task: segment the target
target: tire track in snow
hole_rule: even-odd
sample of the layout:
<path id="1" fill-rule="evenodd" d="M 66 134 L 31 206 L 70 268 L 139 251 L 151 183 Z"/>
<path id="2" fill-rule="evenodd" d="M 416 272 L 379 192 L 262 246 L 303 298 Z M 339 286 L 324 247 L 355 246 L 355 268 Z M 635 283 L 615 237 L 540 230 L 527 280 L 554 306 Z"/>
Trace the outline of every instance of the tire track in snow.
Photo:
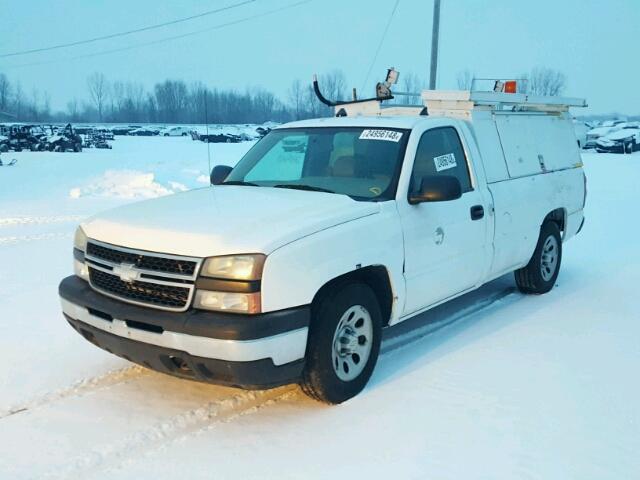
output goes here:
<path id="1" fill-rule="evenodd" d="M 299 387 L 292 385 L 268 391 L 244 391 L 234 396 L 213 401 L 173 416 L 128 436 L 121 441 L 97 448 L 71 460 L 66 466 L 50 472 L 43 478 L 62 479 L 78 478 L 99 472 L 108 472 L 123 469 L 143 456 L 148 456 L 171 447 L 177 442 L 203 433 L 225 423 L 231 422 L 246 415 L 254 413 L 277 403 L 293 399 L 300 395 Z M 423 338 L 437 331 L 472 318 L 476 315 L 494 307 L 500 306 L 506 301 L 519 299 L 513 287 L 496 293 L 479 302 L 462 309 L 440 321 L 428 324 L 405 333 L 386 339 L 381 354 L 390 354 Z"/>
<path id="2" fill-rule="evenodd" d="M 228 423 L 249 414 L 255 413 L 274 404 L 294 398 L 300 393 L 297 386 L 291 385 L 270 390 L 244 391 L 233 396 L 212 401 L 172 416 L 110 444 L 98 446 L 90 451 L 71 459 L 66 465 L 44 474 L 41 478 L 52 479 L 71 479 L 84 478 L 99 471 L 108 471 L 120 468 L 140 456 L 147 455 L 162 449 L 185 437 L 191 436 L 210 429 L 219 424 Z"/>
<path id="3" fill-rule="evenodd" d="M 7 246 L 35 241 L 60 239 L 73 237 L 73 233 L 43 233 L 41 234 L 28 235 L 18 236 L 8 236 L 0 237 L 0 247 Z"/>
<path id="4" fill-rule="evenodd" d="M 0 227 L 23 225 L 32 225 L 58 223 L 77 222 L 87 217 L 83 215 L 59 215 L 57 216 L 26 216 L 0 217 Z"/>
<path id="5" fill-rule="evenodd" d="M 260 411 L 273 405 L 297 398 L 300 394 L 299 386 L 291 385 L 267 391 L 244 391 L 228 397 L 216 399 L 150 424 L 105 445 L 97 445 L 92 449 L 70 458 L 65 464 L 47 472 L 42 478 L 59 479 L 68 479 L 83 478 L 98 472 L 119 471 L 143 456 L 148 456 L 169 448 L 177 442 L 204 433 L 221 425 Z M 391 354 L 441 329 L 471 319 L 476 315 L 495 307 L 520 298 L 513 288 L 498 292 L 439 321 L 416 328 L 409 332 L 385 339 L 381 354 Z M 114 378 L 110 378 L 110 374 L 81 382 L 78 386 L 73 386 L 30 403 L 31 409 L 61 399 L 77 396 L 126 381 L 130 379 L 135 380 L 138 375 L 133 372 L 129 378 L 118 378 L 121 371 L 127 377 L 127 370 L 136 370 L 149 371 L 139 366 L 114 372 Z"/>
<path id="6" fill-rule="evenodd" d="M 21 404 L 11 406 L 0 411 L 0 420 L 24 412 L 34 410 L 52 403 L 73 397 L 79 397 L 95 391 L 107 388 L 151 374 L 151 371 L 143 367 L 135 365 L 111 371 L 103 375 L 81 380 L 67 387 L 46 393 Z"/>

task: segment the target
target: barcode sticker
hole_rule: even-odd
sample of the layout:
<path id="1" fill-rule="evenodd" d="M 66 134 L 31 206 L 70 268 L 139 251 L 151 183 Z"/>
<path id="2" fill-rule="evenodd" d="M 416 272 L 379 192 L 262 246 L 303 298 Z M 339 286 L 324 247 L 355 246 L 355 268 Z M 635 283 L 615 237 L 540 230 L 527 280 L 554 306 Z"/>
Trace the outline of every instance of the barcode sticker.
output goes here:
<path id="1" fill-rule="evenodd" d="M 434 161 L 435 167 L 438 172 L 452 168 L 456 167 L 457 165 L 454 153 L 450 153 L 436 157 L 434 157 Z"/>
<path id="2" fill-rule="evenodd" d="M 360 135 L 359 139 L 370 140 L 381 140 L 386 141 L 399 142 L 403 134 L 404 133 L 391 130 L 381 130 L 365 129 Z"/>

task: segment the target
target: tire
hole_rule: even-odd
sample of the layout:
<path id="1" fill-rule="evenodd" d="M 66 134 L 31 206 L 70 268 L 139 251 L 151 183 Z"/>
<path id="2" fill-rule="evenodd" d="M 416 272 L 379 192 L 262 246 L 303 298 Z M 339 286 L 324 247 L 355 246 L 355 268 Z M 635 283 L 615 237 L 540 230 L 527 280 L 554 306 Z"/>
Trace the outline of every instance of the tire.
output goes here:
<path id="1" fill-rule="evenodd" d="M 633 140 L 624 145 L 624 153 L 631 154 L 629 153 L 633 153 L 634 149 L 634 144 L 635 142 Z"/>
<path id="2" fill-rule="evenodd" d="M 315 399 L 330 404 L 339 404 L 353 397 L 362 391 L 371 376 L 379 354 L 382 330 L 382 315 L 378 301 L 374 293 L 367 285 L 360 283 L 344 283 L 335 287 L 314 306 L 307 345 L 305 368 L 302 375 L 301 387 L 306 394 Z"/>
<path id="3" fill-rule="evenodd" d="M 73 148 L 73 151 L 77 153 L 82 152 L 82 145 L 78 144 L 75 144 Z"/>
<path id="4" fill-rule="evenodd" d="M 540 234 L 536 248 L 527 266 L 515 271 L 515 278 L 518 289 L 523 293 L 530 294 L 543 294 L 548 292 L 553 288 L 559 273 L 562 256 L 562 242 L 558 225 L 554 222 L 550 221 L 546 221 L 541 228 Z"/>

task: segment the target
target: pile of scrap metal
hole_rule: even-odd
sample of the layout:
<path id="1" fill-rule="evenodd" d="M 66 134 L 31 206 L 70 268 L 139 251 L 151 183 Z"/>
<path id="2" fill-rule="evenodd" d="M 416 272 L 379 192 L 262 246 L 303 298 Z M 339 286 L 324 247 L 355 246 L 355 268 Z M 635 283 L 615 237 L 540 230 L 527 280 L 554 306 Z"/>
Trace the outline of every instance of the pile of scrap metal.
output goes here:
<path id="1" fill-rule="evenodd" d="M 47 148 L 49 151 L 64 152 L 69 151 L 80 152 L 82 151 L 83 143 L 81 136 L 75 132 L 71 124 L 68 124 L 61 130 L 51 127 L 52 135 L 47 138 Z"/>
<path id="2" fill-rule="evenodd" d="M 0 152 L 12 151 L 19 152 L 23 150 L 40 151 L 46 149 L 46 139 L 47 135 L 45 129 L 38 125 L 11 125 L 0 127 Z"/>
<path id="3" fill-rule="evenodd" d="M 88 148 L 111 149 L 112 147 L 108 140 L 113 140 L 113 132 L 106 129 L 91 129 L 86 132 L 84 139 L 84 146 Z"/>
<path id="4" fill-rule="evenodd" d="M 6 126 L 0 126 L 0 152 L 12 151 L 19 152 L 23 150 L 38 151 L 52 151 L 63 152 L 69 150 L 76 152 L 82 151 L 82 138 L 74 132 L 73 127 L 69 124 L 62 129 L 51 125 L 46 126 L 33 124 L 17 124 Z"/>

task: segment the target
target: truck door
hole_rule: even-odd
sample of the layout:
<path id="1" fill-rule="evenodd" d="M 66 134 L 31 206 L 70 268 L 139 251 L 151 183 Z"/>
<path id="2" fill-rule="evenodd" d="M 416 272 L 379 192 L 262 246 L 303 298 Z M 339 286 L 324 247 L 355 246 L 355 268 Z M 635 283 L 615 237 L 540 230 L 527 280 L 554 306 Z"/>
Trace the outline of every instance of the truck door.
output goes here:
<path id="1" fill-rule="evenodd" d="M 448 175 L 457 177 L 461 183 L 463 195 L 459 199 L 441 202 L 429 202 L 412 205 L 408 203 L 407 196 L 398 199 L 398 206 L 404 233 L 406 298 L 403 315 L 408 315 L 444 300 L 479 284 L 485 274 L 492 253 L 492 246 L 487 244 L 487 220 L 490 208 L 481 191 L 471 180 L 471 169 L 457 130 L 454 126 L 443 126 L 426 130 L 421 136 L 417 146 L 407 194 L 420 186 L 421 177 L 431 175 Z"/>

